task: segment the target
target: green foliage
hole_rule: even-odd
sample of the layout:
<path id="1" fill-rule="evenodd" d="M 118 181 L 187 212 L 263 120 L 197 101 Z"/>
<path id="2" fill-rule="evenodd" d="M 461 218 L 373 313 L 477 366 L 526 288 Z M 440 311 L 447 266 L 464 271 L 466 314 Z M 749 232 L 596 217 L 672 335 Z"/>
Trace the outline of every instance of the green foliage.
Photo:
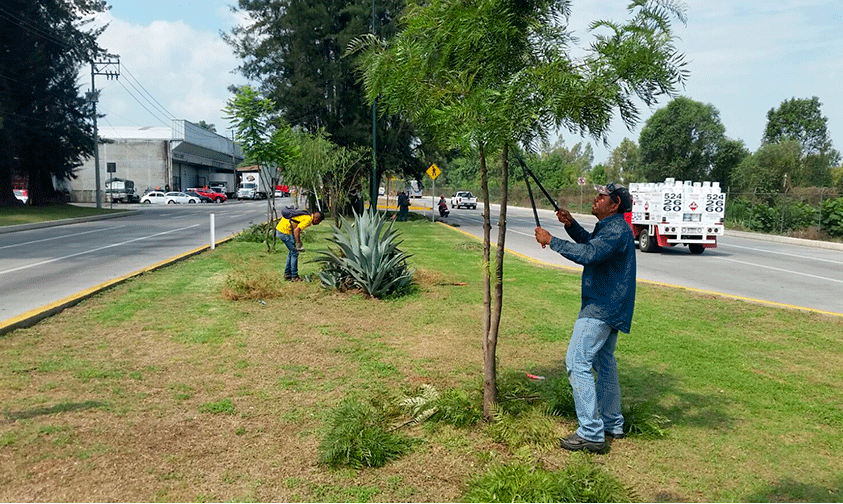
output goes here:
<path id="1" fill-rule="evenodd" d="M 828 119 L 821 114 L 821 104 L 818 97 L 814 96 L 810 99 L 800 99 L 794 98 L 783 101 L 777 109 L 770 109 L 767 114 L 767 121 L 763 138 L 763 143 L 778 143 L 785 140 L 797 141 L 800 145 L 803 156 L 817 155 L 825 157 L 827 161 L 826 170 L 839 161 L 840 155 L 832 147 L 832 142 L 827 130 Z"/>
<path id="2" fill-rule="evenodd" d="M 199 406 L 199 411 L 204 413 L 234 415 L 235 411 L 235 408 L 230 398 L 227 398 L 219 401 L 206 403 Z"/>
<path id="3" fill-rule="evenodd" d="M 430 417 L 430 420 L 452 425 L 459 428 L 472 426 L 477 424 L 482 418 L 482 412 L 480 408 L 482 401 L 481 395 L 477 393 L 473 395 L 462 389 L 450 389 L 446 391 L 432 404 L 436 409 L 435 413 Z"/>
<path id="4" fill-rule="evenodd" d="M 479 408 L 482 397 L 478 395 L 471 397 L 465 390 L 457 389 L 450 389 L 441 395 L 434 387 L 425 384 L 420 387 L 419 395 L 403 399 L 400 404 L 411 416 L 413 423 L 420 423 L 428 420 L 432 422 L 449 424 L 459 428 L 474 425 L 479 422 L 482 417 L 482 413 Z"/>
<path id="5" fill-rule="evenodd" d="M 822 230 L 833 236 L 839 237 L 843 235 L 843 198 L 824 200 L 821 205 L 821 226 Z"/>
<path id="6" fill-rule="evenodd" d="M 404 0 L 382 0 L 372 3 L 343 0 L 338 1 L 314 0 L 305 2 L 286 0 L 250 0 L 233 3 L 242 23 L 223 36 L 243 62 L 237 70 L 251 81 L 261 83 L 261 90 L 276 103 L 278 110 L 290 124 L 304 132 L 316 135 L 320 130 L 338 146 L 351 149 L 372 147 L 372 109 L 365 101 L 362 84 L 352 68 L 354 60 L 343 57 L 344 49 L 351 39 L 371 31 L 372 5 L 376 8 L 376 35 L 387 40 L 397 31 L 397 18 L 404 8 Z M 379 117 L 376 126 L 377 168 L 380 176 L 387 168 L 392 171 L 420 172 L 428 166 L 420 163 L 419 148 L 430 151 L 413 127 L 398 116 Z"/>
<path id="7" fill-rule="evenodd" d="M 355 216 L 353 226 L 344 220 L 343 230 L 333 225 L 333 231 L 328 240 L 337 246 L 338 250 L 319 251 L 315 261 L 324 265 L 319 274 L 322 284 L 325 288 L 340 289 L 360 288 L 370 296 L 381 298 L 406 291 L 412 283 L 414 270 L 408 269 L 407 260 L 411 255 L 398 249 L 400 243 L 398 230 L 392 228 L 395 221 L 390 221 L 388 228 L 386 214 L 370 210 Z"/>
<path id="8" fill-rule="evenodd" d="M 514 450 L 524 446 L 529 446 L 537 448 L 543 451 L 547 451 L 555 447 L 558 442 L 558 422 L 550 415 L 551 411 L 547 408 L 542 406 L 533 406 L 514 415 L 500 410 L 495 412 L 494 421 L 488 428 L 490 435 L 495 441 L 505 444 Z"/>
<path id="9" fill-rule="evenodd" d="M 88 21 L 109 8 L 105 1 L 99 0 L 3 0 L 0 16 L 0 146 L 0 207 L 21 205 L 11 191 L 12 174 L 25 175 L 28 181 L 29 205 L 36 206 L 55 202 L 59 199 L 53 187 L 53 177 L 62 182 L 75 178 L 75 171 L 93 152 L 93 138 L 92 104 L 89 98 L 80 95 L 79 67 L 103 58 L 105 51 L 97 43 L 97 39 L 107 26 L 102 25 L 87 29 Z M 97 65 L 98 70 L 119 72 L 117 65 Z"/>
<path id="10" fill-rule="evenodd" d="M 413 442 L 405 436 L 385 430 L 386 418 L 383 412 L 376 409 L 355 399 L 345 399 L 334 412 L 330 427 L 319 447 L 319 462 L 334 467 L 346 466 L 354 468 L 369 467 L 379 467 L 409 452 Z"/>
<path id="11" fill-rule="evenodd" d="M 653 412 L 652 406 L 632 401 L 623 404 L 624 427 L 623 428 L 625 434 L 637 436 L 648 439 L 656 439 L 666 437 L 670 420 L 663 416 Z"/>
<path id="12" fill-rule="evenodd" d="M 235 239 L 237 241 L 243 242 L 262 243 L 266 241 L 269 230 L 275 228 L 269 224 L 265 222 L 263 223 L 255 224 L 245 229 L 238 234 Z"/>
<path id="13" fill-rule="evenodd" d="M 485 474 L 469 481 L 464 500 L 468 502 L 630 502 L 636 497 L 616 479 L 597 464 L 587 455 L 578 453 L 571 456 L 566 467 L 559 471 L 549 471 L 525 462 L 496 465 Z"/>
<path id="14" fill-rule="evenodd" d="M 789 187 L 798 185 L 801 178 L 802 163 L 799 144 L 792 140 L 786 140 L 773 144 L 764 144 L 753 154 L 744 158 L 731 174 L 731 183 L 734 189 L 744 192 L 767 193 L 777 193 Z"/>
<path id="15" fill-rule="evenodd" d="M 817 224 L 817 214 L 819 210 L 807 203 L 798 201 L 784 201 L 777 199 L 770 203 L 768 199 L 755 202 L 746 198 L 740 197 L 731 201 L 726 208 L 728 220 L 738 224 L 742 227 L 755 231 L 764 232 L 785 233 L 791 231 L 806 229 Z"/>
<path id="16" fill-rule="evenodd" d="M 696 181 L 711 180 L 710 176 L 720 147 L 726 141 L 725 128 L 720 120 L 719 112 L 713 105 L 700 103 L 685 97 L 677 97 L 665 107 L 656 111 L 646 122 L 640 133 L 639 142 L 643 176 L 650 181 L 661 181 L 668 177 L 672 177 L 678 180 L 691 180 Z"/>

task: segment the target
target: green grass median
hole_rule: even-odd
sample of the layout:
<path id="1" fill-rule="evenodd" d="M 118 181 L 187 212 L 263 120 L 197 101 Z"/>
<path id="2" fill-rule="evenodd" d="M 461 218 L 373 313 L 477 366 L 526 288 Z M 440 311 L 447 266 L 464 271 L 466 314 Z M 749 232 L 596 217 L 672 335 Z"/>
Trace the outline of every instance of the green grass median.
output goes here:
<path id="1" fill-rule="evenodd" d="M 419 220 L 399 224 L 418 284 L 408 296 L 382 300 L 324 290 L 315 282 L 283 282 L 285 248 L 268 253 L 264 244 L 232 241 L 172 266 L 132 279 L 34 326 L 0 337 L 0 501 L 252 501 L 373 502 L 490 500 L 490 487 L 560 481 L 564 475 L 599 474 L 621 483 L 617 500 L 662 501 L 842 501 L 843 489 L 843 318 L 769 307 L 640 282 L 631 335 L 621 335 L 616 352 L 625 407 L 662 419 L 660 436 L 634 434 L 613 442 L 608 455 L 571 454 L 558 449 L 555 440 L 577 426 L 570 412 L 554 410 L 550 403 L 567 392 L 564 353 L 580 305 L 578 272 L 532 263 L 508 253 L 505 266 L 504 303 L 498 349 L 501 408 L 498 425 L 401 417 L 401 403 L 433 388 L 466 411 L 480 406 L 482 371 L 481 326 L 483 303 L 481 243 L 453 229 Z M 388 435 L 401 435 L 402 452 L 378 467 L 335 467 L 321 462 L 320 453 L 345 416 L 383 421 Z M 299 274 L 316 276 L 317 266 L 308 262 L 330 231 L 329 223 L 308 230 Z M 611 494 L 592 494 L 596 500 L 612 500 Z M 526 373 L 546 377 L 540 381 L 526 379 Z M 513 493 L 522 496 L 558 494 Z"/>
<path id="2" fill-rule="evenodd" d="M 40 222 L 64 220 L 78 218 L 125 212 L 127 210 L 116 210 L 105 208 L 98 209 L 94 207 L 87 207 L 64 204 L 56 204 L 36 207 L 30 206 L 0 207 L 0 227 L 13 225 L 30 224 Z"/>

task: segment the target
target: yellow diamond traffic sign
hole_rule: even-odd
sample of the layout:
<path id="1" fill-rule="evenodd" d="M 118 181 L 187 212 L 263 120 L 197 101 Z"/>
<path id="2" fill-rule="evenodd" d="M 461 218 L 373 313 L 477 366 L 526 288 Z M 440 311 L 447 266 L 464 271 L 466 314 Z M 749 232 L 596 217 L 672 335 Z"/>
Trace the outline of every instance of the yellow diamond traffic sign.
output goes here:
<path id="1" fill-rule="evenodd" d="M 435 163 L 434 163 L 427 169 L 426 173 L 434 180 L 441 174 L 441 171 Z"/>

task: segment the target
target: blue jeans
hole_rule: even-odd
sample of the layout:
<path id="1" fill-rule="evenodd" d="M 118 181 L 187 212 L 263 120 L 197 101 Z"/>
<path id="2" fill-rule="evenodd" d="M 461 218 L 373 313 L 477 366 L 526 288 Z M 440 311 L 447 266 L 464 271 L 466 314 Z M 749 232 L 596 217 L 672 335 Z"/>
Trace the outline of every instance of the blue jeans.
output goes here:
<path id="1" fill-rule="evenodd" d="M 298 272 L 297 268 L 298 256 L 299 253 L 296 247 L 295 237 L 291 234 L 285 234 L 276 230 L 276 236 L 284 242 L 288 250 L 288 254 L 284 274 L 285 278 L 289 278 L 298 277 Z"/>
<path id="2" fill-rule="evenodd" d="M 566 357 L 567 375 L 572 386 L 579 427 L 576 432 L 580 437 L 592 441 L 604 441 L 605 432 L 619 434 L 623 432 L 624 421 L 621 409 L 621 396 L 616 362 L 614 354 L 618 336 L 618 331 L 605 322 L 591 318 L 581 318 L 576 321 Z"/>

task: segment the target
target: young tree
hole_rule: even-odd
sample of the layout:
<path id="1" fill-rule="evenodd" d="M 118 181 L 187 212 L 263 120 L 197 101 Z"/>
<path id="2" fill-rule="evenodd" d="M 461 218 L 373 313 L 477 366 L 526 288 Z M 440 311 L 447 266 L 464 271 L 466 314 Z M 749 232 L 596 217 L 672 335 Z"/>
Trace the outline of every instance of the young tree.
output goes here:
<path id="1" fill-rule="evenodd" d="M 405 29 L 389 42 L 364 36 L 349 48 L 361 52 L 360 63 L 369 103 L 378 99 L 386 110 L 402 114 L 446 148 L 474 149 L 479 155 L 481 189 L 484 202 L 484 306 L 483 329 L 484 376 L 484 417 L 491 418 L 496 395 L 496 350 L 503 296 L 503 272 L 510 151 L 519 144 L 530 147 L 535 139 L 546 139 L 552 129 L 563 127 L 575 133 L 585 133 L 604 140 L 616 108 L 628 126 L 639 120 L 634 96 L 652 105 L 660 94 L 673 91 L 685 78 L 683 57 L 674 49 L 670 21 L 673 15 L 684 21 L 683 7 L 670 1 L 635 0 L 630 4 L 631 20 L 623 24 L 606 21 L 594 21 L 595 40 L 582 57 L 574 58 L 569 49 L 576 43 L 563 24 L 571 9 L 569 0 L 433 0 L 408 6 L 402 21 Z M 489 181 L 486 156 L 500 155 L 501 206 L 495 263 L 491 261 Z M 493 286 L 491 267 L 495 268 Z"/>
<path id="2" fill-rule="evenodd" d="M 258 93 L 249 86 L 242 86 L 228 102 L 224 110 L 234 125 L 236 138 L 247 158 L 262 168 L 267 168 L 270 174 L 270 191 L 274 189 L 280 177 L 281 170 L 291 165 L 299 154 L 299 148 L 289 125 L 275 114 L 275 105 L 271 99 L 261 97 Z M 267 222 L 274 222 L 277 217 L 274 198 L 270 194 L 267 200 Z M 275 236 L 273 230 L 267 229 L 273 236 L 267 236 L 267 247 Z"/>
<path id="3" fill-rule="evenodd" d="M 97 45 L 96 39 L 105 28 L 85 29 L 93 14 L 107 10 L 106 2 L 99 0 L 4 0 L 0 6 L 0 121 L 0 155 L 4 161 L 0 163 L 0 206 L 19 204 L 12 191 L 12 174 L 28 179 L 29 204 L 37 205 L 53 197 L 53 178 L 64 180 L 74 178 L 76 169 L 93 151 L 93 127 L 90 103 L 79 93 L 77 76 L 80 66 L 102 55 L 105 51 Z"/>
<path id="4" fill-rule="evenodd" d="M 621 142 L 612 152 L 611 156 L 606 165 L 606 173 L 609 180 L 622 182 L 624 183 L 636 180 L 636 174 L 640 168 L 640 150 L 637 144 L 632 140 L 628 138 L 624 138 Z"/>

